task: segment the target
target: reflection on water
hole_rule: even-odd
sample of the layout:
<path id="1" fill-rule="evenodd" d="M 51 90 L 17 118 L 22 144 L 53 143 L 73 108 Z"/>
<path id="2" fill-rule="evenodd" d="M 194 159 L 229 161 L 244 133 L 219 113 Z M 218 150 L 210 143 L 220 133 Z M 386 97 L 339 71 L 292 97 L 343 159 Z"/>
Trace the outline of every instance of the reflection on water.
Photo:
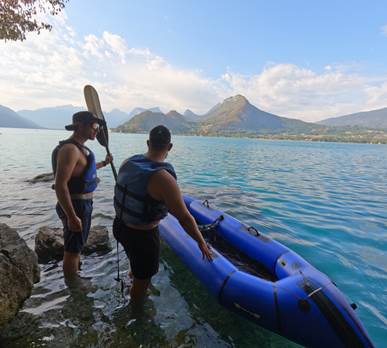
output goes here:
<path id="1" fill-rule="evenodd" d="M 209 200 L 210 204 L 227 212 L 246 223 L 273 237 L 294 250 L 332 278 L 351 301 L 360 304 L 357 312 L 377 346 L 382 346 L 386 336 L 387 294 L 379 289 L 384 289 L 387 276 L 386 252 L 387 248 L 387 189 L 385 182 L 387 167 L 387 146 L 296 142 L 193 137 L 174 137 L 174 147 L 168 159 L 174 164 L 184 192 Z M 81 275 L 85 280 L 81 286 L 69 289 L 64 283 L 61 270 L 62 262 L 41 265 L 42 274 L 40 283 L 35 285 L 32 296 L 26 302 L 16 318 L 1 333 L 3 346 L 10 347 L 193 347 L 289 347 L 295 345 L 222 308 L 185 268 L 167 246 L 163 244 L 160 271 L 155 278 L 142 317 L 134 317 L 128 298 L 122 298 L 119 284 L 115 283 L 116 269 L 115 250 L 103 256 L 93 254 L 83 258 Z M 61 226 L 54 209 L 55 196 L 48 182 L 32 184 L 26 181 L 39 174 L 50 171 L 50 154 L 56 143 L 69 134 L 63 131 L 2 129 L 0 139 L 1 164 L 0 169 L 0 221 L 15 227 L 33 249 L 36 232 L 41 225 Z M 93 216 L 93 225 L 106 225 L 111 230 L 113 215 L 112 199 L 113 183 L 110 168 L 99 170 L 101 183 L 96 194 Z M 111 147 L 117 166 L 127 155 L 145 151 L 145 135 L 110 134 Z M 120 250 L 121 276 L 126 281 L 126 293 L 129 283 L 127 272 L 129 267 L 123 250 Z M 95 143 L 90 143 L 98 158 L 104 158 L 104 150 Z"/>

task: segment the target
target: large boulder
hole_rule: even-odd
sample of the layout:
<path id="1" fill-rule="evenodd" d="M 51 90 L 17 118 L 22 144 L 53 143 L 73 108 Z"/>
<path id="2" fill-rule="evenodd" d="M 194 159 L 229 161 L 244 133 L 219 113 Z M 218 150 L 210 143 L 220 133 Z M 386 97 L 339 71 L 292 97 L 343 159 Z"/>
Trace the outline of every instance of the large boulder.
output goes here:
<path id="1" fill-rule="evenodd" d="M 40 272 L 37 255 L 29 248 L 24 240 L 20 238 L 16 230 L 11 228 L 7 224 L 0 223 L 0 327 L 2 326 L 15 316 L 17 312 L 24 302 L 31 294 L 33 284 L 40 280 Z"/>
<path id="2" fill-rule="evenodd" d="M 39 262 L 44 263 L 53 260 L 61 260 L 63 256 L 64 243 L 63 238 L 63 230 L 60 228 L 53 228 L 46 226 L 44 226 L 39 228 L 38 232 L 35 238 L 35 250 L 39 258 Z M 112 249 L 109 238 L 108 229 L 104 226 L 93 226 L 90 230 L 87 243 L 85 245 L 82 253 L 88 255 L 95 252 L 99 254 L 103 254 L 111 251 Z"/>

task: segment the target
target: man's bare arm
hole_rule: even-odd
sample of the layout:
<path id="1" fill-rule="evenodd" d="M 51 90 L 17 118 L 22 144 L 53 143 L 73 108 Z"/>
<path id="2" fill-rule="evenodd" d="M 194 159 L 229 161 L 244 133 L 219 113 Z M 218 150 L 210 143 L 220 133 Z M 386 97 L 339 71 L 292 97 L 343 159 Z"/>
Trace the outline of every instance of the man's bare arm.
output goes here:
<path id="1" fill-rule="evenodd" d="M 204 257 L 210 260 L 212 259 L 211 253 L 207 246 L 207 245 L 201 234 L 193 217 L 185 206 L 179 187 L 175 179 L 169 173 L 164 170 L 161 170 L 153 175 L 149 183 L 148 190 L 150 193 L 154 194 L 155 198 L 162 200 L 164 202 L 171 214 L 175 216 L 184 229 L 197 243 Z"/>
<path id="2" fill-rule="evenodd" d="M 69 144 L 63 146 L 59 151 L 57 157 L 57 164 L 55 180 L 55 189 L 58 200 L 69 221 L 70 229 L 77 231 L 81 231 L 81 225 L 80 221 L 75 212 L 72 204 L 71 199 L 70 193 L 68 189 L 68 182 L 72 175 L 74 169 L 78 161 L 79 157 L 79 151 L 73 144 Z"/>
<path id="3" fill-rule="evenodd" d="M 97 170 L 106 166 L 112 162 L 113 161 L 113 157 L 110 153 L 110 155 L 107 154 L 105 158 L 105 160 L 96 163 L 96 168 Z"/>

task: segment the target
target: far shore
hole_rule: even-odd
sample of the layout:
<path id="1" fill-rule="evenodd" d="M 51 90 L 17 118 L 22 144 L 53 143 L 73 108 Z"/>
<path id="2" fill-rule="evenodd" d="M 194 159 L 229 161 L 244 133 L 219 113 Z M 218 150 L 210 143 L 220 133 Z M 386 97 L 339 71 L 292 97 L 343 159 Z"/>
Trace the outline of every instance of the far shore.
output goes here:
<path id="1" fill-rule="evenodd" d="M 387 144 L 387 130 L 365 129 L 356 128 L 355 130 L 351 131 L 346 130 L 340 133 L 329 134 L 290 134 L 286 133 L 270 134 L 263 134 L 240 132 L 216 132 L 209 133 L 187 132 L 174 132 L 175 135 L 188 136 L 220 137 L 235 138 L 244 138 L 264 140 L 277 140 L 300 141 L 327 142 L 343 143 L 366 144 Z M 118 130 L 115 128 L 111 128 L 108 130 L 115 133 L 130 134 L 148 134 L 148 131 L 126 131 Z M 30 128 L 0 127 L 0 129 L 17 129 L 40 130 L 51 130 L 56 131 L 65 129 L 43 128 Z"/>
<path id="2" fill-rule="evenodd" d="M 235 138 L 245 138 L 265 140 L 278 140 L 301 141 L 326 142 L 365 144 L 387 144 L 387 130 L 367 130 L 361 130 L 356 133 L 336 134 L 285 134 L 287 133 L 271 134 L 241 133 L 224 133 L 220 132 L 216 133 L 208 133 L 182 132 L 174 133 L 175 135 L 192 136 L 224 137 Z M 115 133 L 132 134 L 147 134 L 147 131 L 119 131 L 112 127 L 111 131 Z"/>

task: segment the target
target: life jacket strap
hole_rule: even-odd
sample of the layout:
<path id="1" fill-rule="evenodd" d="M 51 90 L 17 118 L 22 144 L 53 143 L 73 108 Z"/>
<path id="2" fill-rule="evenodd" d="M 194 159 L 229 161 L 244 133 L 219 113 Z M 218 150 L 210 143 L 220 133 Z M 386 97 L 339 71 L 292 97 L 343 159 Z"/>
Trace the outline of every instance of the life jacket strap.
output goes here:
<path id="1" fill-rule="evenodd" d="M 132 192 L 128 190 L 126 186 L 122 186 L 121 184 L 117 183 L 116 182 L 116 187 L 125 195 L 133 198 L 139 201 L 143 202 L 147 202 L 147 200 L 148 200 L 146 196 L 145 197 Z"/>
<path id="2" fill-rule="evenodd" d="M 126 207 L 115 197 L 114 198 L 114 202 L 117 207 L 123 212 L 129 215 L 136 217 L 140 219 L 142 219 L 144 218 L 144 214 L 143 213 L 139 213 L 130 209 Z"/>
<path id="3" fill-rule="evenodd" d="M 70 195 L 71 197 L 71 199 L 78 200 L 88 200 L 93 199 L 93 192 L 88 192 L 90 193 L 75 193 Z"/>

